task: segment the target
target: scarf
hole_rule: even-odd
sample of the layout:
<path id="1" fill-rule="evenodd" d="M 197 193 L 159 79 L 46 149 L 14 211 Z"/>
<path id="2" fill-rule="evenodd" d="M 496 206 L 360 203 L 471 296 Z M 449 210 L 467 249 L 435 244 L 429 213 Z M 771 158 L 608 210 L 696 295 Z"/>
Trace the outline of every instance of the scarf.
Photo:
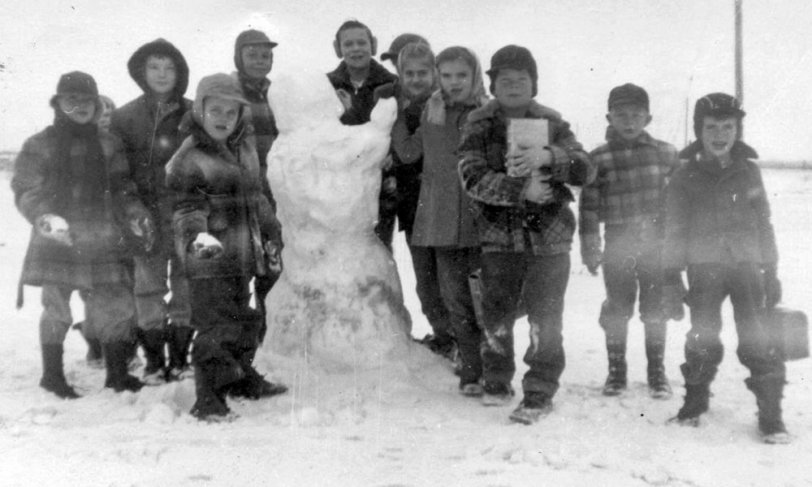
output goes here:
<path id="1" fill-rule="evenodd" d="M 61 110 L 57 110 L 53 125 L 48 129 L 56 140 L 54 159 L 54 170 L 47 177 L 45 184 L 54 200 L 54 209 L 65 209 L 74 207 L 104 209 L 105 196 L 108 185 L 105 158 L 99 139 L 97 125 L 92 122 L 78 124 L 67 117 Z M 80 142 L 86 149 L 83 153 L 72 156 L 71 147 Z"/>

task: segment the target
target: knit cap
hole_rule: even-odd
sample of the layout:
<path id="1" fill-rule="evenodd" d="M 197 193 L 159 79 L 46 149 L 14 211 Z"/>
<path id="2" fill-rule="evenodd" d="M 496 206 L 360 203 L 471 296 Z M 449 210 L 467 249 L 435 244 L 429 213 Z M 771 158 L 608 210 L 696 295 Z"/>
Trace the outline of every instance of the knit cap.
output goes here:
<path id="1" fill-rule="evenodd" d="M 490 68 L 486 73 L 490 77 L 491 81 L 489 89 L 493 95 L 495 88 L 495 82 L 500 70 L 505 69 L 526 70 L 531 77 L 532 85 L 532 96 L 536 96 L 538 75 L 536 62 L 531 53 L 527 48 L 515 45 L 508 45 L 499 49 L 491 58 Z"/>
<path id="2" fill-rule="evenodd" d="M 255 29 L 250 29 L 240 33 L 235 40 L 234 57 L 235 66 L 238 71 L 242 71 L 242 48 L 248 45 L 268 45 L 272 48 L 276 47 L 278 43 L 271 41 L 269 37 L 264 33 Z"/>
<path id="3" fill-rule="evenodd" d="M 429 45 L 428 41 L 423 37 L 417 34 L 409 33 L 405 33 L 396 37 L 392 42 L 389 48 L 386 52 L 382 53 L 380 57 L 381 61 L 389 59 L 396 65 L 401 50 L 408 44 L 413 43 L 421 43 Z"/>
<path id="4" fill-rule="evenodd" d="M 724 118 L 733 117 L 738 120 L 738 135 L 741 136 L 741 129 L 742 119 L 747 113 L 741 109 L 739 101 L 733 96 L 723 93 L 718 92 L 706 95 L 696 101 L 693 118 L 694 124 L 694 131 L 697 139 L 701 139 L 702 126 L 705 117 Z"/>
<path id="5" fill-rule="evenodd" d="M 56 107 L 57 98 L 61 95 L 73 94 L 86 95 L 98 97 L 98 90 L 97 85 L 93 77 L 86 73 L 78 71 L 75 71 L 61 75 L 57 85 L 56 94 L 51 98 L 50 103 L 52 107 Z"/>
<path id="6" fill-rule="evenodd" d="M 627 83 L 616 87 L 610 91 L 607 104 L 609 110 L 618 105 L 635 105 L 649 110 L 649 98 L 647 93 L 643 88 L 631 83 Z"/>
<path id="7" fill-rule="evenodd" d="M 201 79 L 198 85 L 195 99 L 193 105 L 193 116 L 196 121 L 202 125 L 203 117 L 203 106 L 204 102 L 207 97 L 214 97 L 236 101 L 241 104 L 248 105 L 249 103 L 244 97 L 239 83 L 236 78 L 224 73 L 217 73 L 205 77 Z"/>

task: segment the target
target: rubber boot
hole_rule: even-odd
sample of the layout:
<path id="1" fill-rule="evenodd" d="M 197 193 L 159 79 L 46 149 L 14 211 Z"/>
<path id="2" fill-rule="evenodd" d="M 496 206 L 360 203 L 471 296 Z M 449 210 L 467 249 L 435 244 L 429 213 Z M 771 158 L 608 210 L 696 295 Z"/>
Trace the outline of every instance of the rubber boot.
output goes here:
<path id="1" fill-rule="evenodd" d="M 165 354 L 164 346 L 166 341 L 164 329 L 150 329 L 148 330 L 140 330 L 139 337 L 146 361 L 143 374 L 143 380 L 145 384 L 150 386 L 159 385 L 166 383 Z"/>
<path id="2" fill-rule="evenodd" d="M 225 400 L 224 395 L 218 393 L 218 384 L 222 379 L 218 380 L 217 375 L 219 366 L 213 361 L 209 361 L 205 363 L 194 367 L 195 371 L 194 377 L 195 383 L 196 399 L 195 403 L 190 411 L 191 415 L 201 420 L 210 420 L 217 417 L 226 417 L 230 412 Z M 222 383 L 219 388 L 222 389 Z"/>
<path id="3" fill-rule="evenodd" d="M 647 374 L 649 393 L 652 398 L 659 399 L 666 399 L 672 396 L 673 392 L 665 372 L 664 361 L 666 330 L 666 323 L 647 323 L 645 326 L 645 336 L 646 354 L 648 363 L 647 370 Z"/>
<path id="4" fill-rule="evenodd" d="M 607 332 L 606 340 L 606 344 L 608 360 L 608 374 L 602 392 L 603 396 L 616 396 L 621 394 L 627 387 L 627 364 L 625 356 L 626 352 L 626 342 L 625 338 L 614 337 Z"/>
<path id="5" fill-rule="evenodd" d="M 128 391 L 137 392 L 145 385 L 139 379 L 133 376 L 128 373 L 128 361 L 132 343 L 123 341 L 117 341 L 103 344 L 103 349 L 107 374 L 104 386 L 111 388 L 116 392 Z"/>
<path id="6" fill-rule="evenodd" d="M 71 386 L 67 383 L 64 375 L 63 362 L 63 357 L 64 349 L 62 344 L 42 344 L 43 374 L 39 384 L 44 389 L 64 399 L 75 399 L 80 397 Z"/>
<path id="7" fill-rule="evenodd" d="M 763 376 L 752 377 L 745 380 L 747 387 L 755 394 L 758 407 L 758 422 L 759 430 L 765 443 L 778 444 L 790 443 L 790 438 L 782 419 L 781 401 L 783 396 L 784 378 L 778 374 L 768 374 Z"/>

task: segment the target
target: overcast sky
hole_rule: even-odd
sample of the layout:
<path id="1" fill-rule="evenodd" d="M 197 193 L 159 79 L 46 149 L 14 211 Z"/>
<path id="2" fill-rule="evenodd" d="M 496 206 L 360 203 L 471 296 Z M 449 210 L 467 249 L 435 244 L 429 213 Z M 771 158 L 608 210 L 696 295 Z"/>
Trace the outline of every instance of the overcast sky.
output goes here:
<path id="1" fill-rule="evenodd" d="M 77 69 L 93 74 L 101 90 L 120 105 L 141 94 L 125 69 L 128 58 L 139 46 L 160 36 L 172 41 L 184 54 L 192 70 L 188 97 L 193 98 L 197 81 L 208 73 L 233 71 L 233 40 L 242 29 L 259 27 L 278 42 L 274 72 L 294 72 L 303 65 L 329 72 L 338 62 L 330 47 L 336 28 L 351 17 L 369 24 L 384 51 L 396 35 L 409 30 L 426 36 L 436 52 L 453 44 L 473 48 L 487 70 L 491 54 L 507 43 L 526 45 L 536 56 L 540 73 L 538 101 L 561 111 L 589 150 L 602 141 L 604 130 L 607 92 L 614 86 L 628 81 L 643 85 L 650 93 L 654 121 L 649 129 L 654 136 L 682 146 L 685 140 L 685 100 L 692 108 L 696 98 L 713 91 L 734 92 L 733 57 L 733 0 L 442 0 L 383 1 L 379 0 L 286 1 L 252 0 L 205 0 L 116 2 L 104 0 L 4 0 L 0 20 L 0 96 L 0 149 L 17 150 L 28 136 L 50 124 L 53 115 L 48 103 L 60 74 Z M 812 0 L 744 0 L 746 139 L 767 159 L 812 159 L 812 57 Z"/>

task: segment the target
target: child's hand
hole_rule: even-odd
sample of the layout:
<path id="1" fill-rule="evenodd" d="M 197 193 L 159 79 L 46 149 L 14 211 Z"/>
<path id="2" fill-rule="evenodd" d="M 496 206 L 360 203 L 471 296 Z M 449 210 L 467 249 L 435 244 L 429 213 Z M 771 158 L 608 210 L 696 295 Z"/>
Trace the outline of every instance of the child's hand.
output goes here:
<path id="1" fill-rule="evenodd" d="M 350 94 L 346 90 L 342 89 L 336 89 L 336 93 L 339 99 L 344 107 L 345 112 L 351 108 L 352 104 L 352 98 Z"/>
<path id="2" fill-rule="evenodd" d="M 525 177 L 533 171 L 541 168 L 550 166 L 552 161 L 552 154 L 548 149 L 541 147 L 518 147 L 508 154 L 506 164 L 508 171 L 508 175 L 515 177 Z"/>
<path id="3" fill-rule="evenodd" d="M 45 214 L 36 219 L 35 225 L 39 233 L 44 237 L 55 241 L 67 246 L 72 246 L 73 242 L 69 232 L 69 225 L 67 221 L 60 216 L 53 214 Z"/>
<path id="4" fill-rule="evenodd" d="M 196 238 L 191 245 L 191 249 L 197 258 L 202 259 L 213 259 L 218 257 L 223 254 L 223 246 L 215 237 L 207 233 L 202 232 L 197 234 Z"/>
<path id="5" fill-rule="evenodd" d="M 144 216 L 134 218 L 129 221 L 130 230 L 134 236 L 138 238 L 143 244 L 144 251 L 149 252 L 152 250 L 156 240 L 156 230 L 151 218 Z"/>
<path id="6" fill-rule="evenodd" d="M 548 182 L 551 178 L 551 175 L 547 174 L 541 174 L 538 170 L 534 170 L 531 174 L 530 180 L 525 190 L 524 197 L 527 200 L 539 204 L 545 204 L 549 202 L 553 199 L 553 190 Z"/>

